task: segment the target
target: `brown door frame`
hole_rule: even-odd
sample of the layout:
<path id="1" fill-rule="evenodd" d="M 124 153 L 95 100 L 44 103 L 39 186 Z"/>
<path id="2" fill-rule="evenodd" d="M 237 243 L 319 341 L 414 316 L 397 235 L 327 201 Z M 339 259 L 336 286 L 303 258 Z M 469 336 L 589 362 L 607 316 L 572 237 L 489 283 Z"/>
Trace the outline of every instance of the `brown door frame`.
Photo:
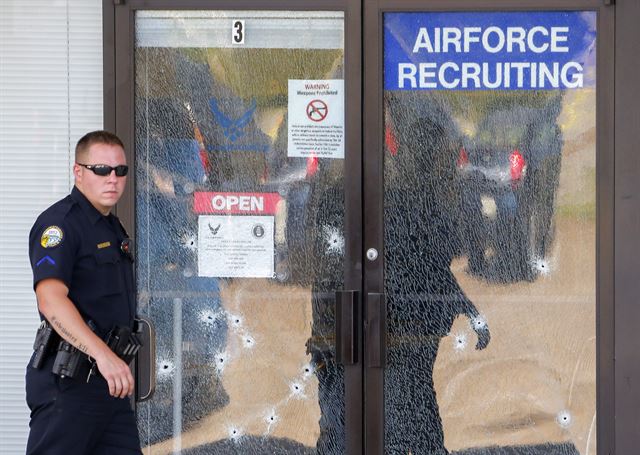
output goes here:
<path id="1" fill-rule="evenodd" d="M 345 167 L 345 270 L 344 285 L 346 290 L 353 290 L 360 294 L 362 287 L 362 247 L 361 238 L 362 226 L 361 171 L 362 166 L 361 99 L 362 94 L 361 53 L 361 0 L 327 0 L 320 3 L 309 0 L 272 0 L 267 3 L 256 0 L 103 0 L 104 49 L 104 124 L 106 129 L 116 132 L 125 144 L 129 164 L 135 166 L 134 141 L 134 19 L 136 10 L 269 10 L 292 11 L 345 11 L 345 100 Z M 358 330 L 356 334 L 358 362 L 344 367 L 345 405 L 345 436 L 348 453 L 353 454 L 363 453 L 363 418 L 362 331 Z M 135 181 L 131 178 L 121 201 L 115 209 L 135 239 Z M 363 314 L 358 300 L 355 314 Z"/>
<path id="2" fill-rule="evenodd" d="M 610 94 L 615 100 L 615 222 L 615 261 L 613 265 L 615 269 L 615 371 L 611 374 L 615 379 L 615 395 L 608 398 L 615 407 L 615 454 L 627 454 L 638 453 L 640 442 L 640 307 L 638 302 L 640 294 L 640 282 L 638 275 L 640 268 L 640 242 L 638 238 L 640 231 L 640 161 L 638 157 L 638 136 L 640 129 L 640 91 L 638 87 L 640 36 L 637 22 L 640 17 L 640 3 L 636 0 L 616 0 L 615 94 Z"/>
<path id="3" fill-rule="evenodd" d="M 640 71 L 637 54 L 640 43 L 640 31 L 636 27 L 640 6 L 637 0 L 595 0 L 589 1 L 539 0 L 511 1 L 442 0 L 417 2 L 408 0 L 362 0 L 363 12 L 359 2 L 347 0 L 322 2 L 323 9 L 346 9 L 346 35 L 345 58 L 353 63 L 347 66 L 347 135 L 349 170 L 362 168 L 363 174 L 348 180 L 347 194 L 353 195 L 363 181 L 366 206 L 348 196 L 347 215 L 351 226 L 364 226 L 363 237 L 351 236 L 347 244 L 348 260 L 353 272 L 347 279 L 350 288 L 357 289 L 365 271 L 364 291 L 377 292 L 382 290 L 382 265 L 380 261 L 370 262 L 363 259 L 363 248 L 375 245 L 383 252 L 381 222 L 362 223 L 362 212 L 371 220 L 380 220 L 382 215 L 382 169 L 378 150 L 382 149 L 382 127 L 381 70 L 382 56 L 381 11 L 446 10 L 589 9 L 599 10 L 598 43 L 598 121 L 597 158 L 598 200 L 597 204 L 598 252 L 597 375 L 598 455 L 633 454 L 640 445 L 640 357 L 637 347 L 640 343 L 640 306 L 637 302 L 640 290 L 637 272 L 640 268 L 640 243 L 637 239 L 640 228 L 640 161 L 637 157 L 637 133 L 640 129 L 640 92 L 637 88 L 637 75 Z M 124 0 L 103 0 L 104 126 L 122 136 L 131 151 L 133 124 L 133 49 L 127 47 L 133 36 L 133 20 Z M 376 388 L 382 389 L 382 372 L 368 368 L 364 378 L 367 383 L 366 398 L 355 396 L 346 406 L 352 420 L 361 420 L 366 408 L 368 435 L 366 453 L 382 453 L 384 424 L 381 392 L 373 393 Z M 242 0 L 213 3 L 219 9 L 279 9 L 284 10 L 319 9 L 309 1 L 278 1 L 265 4 Z M 162 0 L 128 2 L 139 8 L 212 8 L 212 2 L 194 1 L 172 2 Z M 118 212 L 129 226 L 134 227 L 133 193 L 129 193 L 118 207 Z M 362 70 L 356 62 L 361 56 L 362 37 L 367 46 L 362 51 L 366 76 L 363 99 L 359 90 Z M 352 437 L 348 443 L 350 453 L 364 453 L 363 441 Z M 362 129 L 369 133 L 361 140 L 352 130 L 363 118 Z M 349 387 L 362 386 L 362 378 L 346 378 Z M 360 156 L 361 144 L 369 152 L 365 161 Z M 361 336 L 358 343 L 359 359 L 363 358 Z M 361 425 L 356 432 L 361 437 L 364 431 Z M 607 87 L 602 87 L 602 80 L 608 80 Z M 120 18 L 116 29 L 116 15 Z"/>
<path id="4" fill-rule="evenodd" d="M 598 12 L 597 49 L 597 178 L 597 309 L 597 440 L 598 454 L 614 454 L 615 450 L 614 365 L 614 108 L 613 100 L 614 74 L 614 6 L 605 5 L 605 0 L 368 0 L 364 2 L 364 102 L 363 106 L 364 158 L 364 250 L 375 247 L 380 253 L 376 261 L 365 261 L 365 278 L 363 296 L 366 310 L 377 310 L 379 295 L 384 293 L 383 256 L 383 152 L 383 16 L 385 12 L 461 11 L 593 10 Z M 384 454 L 384 369 L 365 362 L 365 454 Z M 365 332 L 365 351 L 370 348 L 369 334 Z M 637 283 L 635 296 L 640 294 Z M 635 380 L 640 377 L 636 368 Z M 633 452 L 620 451 L 621 455 Z"/>

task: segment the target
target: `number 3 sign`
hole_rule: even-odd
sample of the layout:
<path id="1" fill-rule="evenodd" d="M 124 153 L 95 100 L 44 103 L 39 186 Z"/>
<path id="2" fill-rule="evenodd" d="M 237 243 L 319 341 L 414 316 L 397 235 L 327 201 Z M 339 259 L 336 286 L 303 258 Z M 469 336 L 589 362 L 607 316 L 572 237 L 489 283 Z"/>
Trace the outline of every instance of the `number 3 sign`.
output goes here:
<path id="1" fill-rule="evenodd" d="M 232 45 L 244 44 L 245 34 L 245 20 L 234 20 L 232 27 Z"/>

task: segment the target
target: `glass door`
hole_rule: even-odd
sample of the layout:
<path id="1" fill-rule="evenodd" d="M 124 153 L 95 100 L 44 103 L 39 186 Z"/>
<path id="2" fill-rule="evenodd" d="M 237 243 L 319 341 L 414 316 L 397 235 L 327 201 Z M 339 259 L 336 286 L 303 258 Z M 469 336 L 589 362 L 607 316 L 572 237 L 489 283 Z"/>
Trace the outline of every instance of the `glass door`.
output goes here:
<path id="1" fill-rule="evenodd" d="M 136 408 L 145 454 L 186 453 L 307 453 L 340 454 L 359 444 L 360 422 L 345 411 L 345 399 L 359 409 L 361 372 L 357 360 L 358 341 L 346 325 L 346 338 L 336 338 L 336 324 L 341 327 L 342 315 L 355 311 L 359 282 L 352 261 L 360 253 L 348 230 L 358 229 L 359 216 L 347 218 L 345 206 L 353 205 L 354 195 L 345 190 L 360 179 L 356 173 L 345 179 L 345 162 L 358 158 L 358 120 L 348 126 L 344 97 L 351 82 L 345 83 L 345 11 L 157 10 L 134 9 L 134 127 L 131 135 L 135 151 L 135 215 L 139 312 L 154 321 L 157 336 L 156 395 Z M 345 339 L 354 347 L 345 358 L 335 350 Z M 336 291 L 349 291 L 336 300 Z"/>
<path id="2" fill-rule="evenodd" d="M 371 96 L 365 96 L 365 160 L 365 213 L 383 222 L 376 228 L 365 217 L 365 246 L 382 252 L 366 261 L 365 290 L 370 326 L 364 347 L 369 351 L 365 372 L 366 453 L 407 454 L 596 454 L 596 251 L 596 123 L 598 11 L 415 11 L 415 5 L 404 13 L 396 3 L 389 12 L 382 9 L 367 13 L 369 26 L 381 26 L 379 75 L 365 78 L 365 93 L 381 92 L 377 112 Z M 364 57 L 378 62 L 374 43 Z"/>
<path id="3" fill-rule="evenodd" d="M 612 362 L 612 275 L 606 268 L 612 261 L 612 142 L 612 12 L 595 0 L 564 0 L 558 5 L 519 3 L 517 12 L 491 2 L 472 12 L 465 1 L 328 1 L 323 9 L 307 3 L 296 12 L 286 0 L 262 10 L 252 3 L 184 2 L 133 0 L 115 7 L 115 110 L 112 121 L 134 155 L 135 184 L 118 213 L 135 228 L 139 312 L 155 322 L 157 335 L 156 393 L 136 408 L 145 453 L 264 453 L 480 455 L 509 454 L 593 455 L 611 447 L 613 379 L 596 362 Z"/>

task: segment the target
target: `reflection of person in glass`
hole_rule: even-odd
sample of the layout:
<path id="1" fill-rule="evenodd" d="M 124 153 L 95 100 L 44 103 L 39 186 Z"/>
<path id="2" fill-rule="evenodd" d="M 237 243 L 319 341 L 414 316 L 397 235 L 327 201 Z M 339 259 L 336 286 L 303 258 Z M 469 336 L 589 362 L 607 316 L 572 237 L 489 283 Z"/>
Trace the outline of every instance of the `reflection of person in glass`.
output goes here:
<path id="1" fill-rule="evenodd" d="M 456 128 L 444 105 L 436 99 L 412 94 L 396 97 L 389 93 L 386 100 L 387 116 L 387 155 L 385 159 L 385 292 L 387 300 L 388 352 L 385 379 L 385 444 L 387 453 L 440 455 L 448 453 L 444 446 L 444 435 L 433 382 L 433 370 L 440 340 L 448 334 L 456 317 L 466 315 L 478 337 L 477 349 L 484 349 L 489 341 L 489 330 L 483 318 L 461 289 L 450 268 L 452 259 L 460 253 L 459 226 L 460 222 L 459 195 L 456 178 L 457 139 Z"/>
<path id="2" fill-rule="evenodd" d="M 217 279 L 197 276 L 197 218 L 191 209 L 194 192 L 206 183 L 204 166 L 200 156 L 200 148 L 184 105 L 177 96 L 138 98 L 137 123 L 137 189 L 136 193 L 138 253 L 140 258 L 137 271 L 140 311 L 152 318 L 159 334 L 157 348 L 157 386 L 153 400 L 141 404 L 137 410 L 141 422 L 153 415 L 156 422 L 153 428 L 140 424 L 143 446 L 168 438 L 177 426 L 183 429 L 188 428 L 213 409 L 220 408 L 228 402 L 228 397 L 216 373 L 215 354 L 225 343 L 226 319 L 221 316 Z M 181 411 L 182 423 L 174 423 L 174 394 L 177 368 L 180 368 Z M 166 335 L 175 333 L 175 327 L 181 327 L 183 344 L 191 347 L 182 353 L 180 366 L 175 364 L 176 355 L 174 337 Z"/>

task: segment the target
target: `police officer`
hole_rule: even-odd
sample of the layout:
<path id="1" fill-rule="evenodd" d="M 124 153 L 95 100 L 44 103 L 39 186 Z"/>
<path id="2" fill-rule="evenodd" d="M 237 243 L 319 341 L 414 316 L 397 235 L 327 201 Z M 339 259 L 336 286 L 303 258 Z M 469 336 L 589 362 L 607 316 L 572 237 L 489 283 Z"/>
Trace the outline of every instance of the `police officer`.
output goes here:
<path id="1" fill-rule="evenodd" d="M 132 328 L 135 314 L 133 271 L 127 234 L 117 218 L 109 212 L 120 198 L 125 187 L 128 169 L 123 144 L 117 136 L 105 131 L 96 131 L 87 134 L 77 142 L 73 171 L 76 183 L 70 195 L 52 205 L 39 216 L 31 230 L 29 251 L 39 312 L 61 337 L 83 353 L 80 370 L 73 378 L 52 374 L 55 353 L 50 353 L 40 368 L 26 367 L 26 399 L 31 412 L 30 430 L 26 454 L 141 454 L 139 438 L 134 415 L 128 397 L 133 392 L 134 380 L 127 364 L 109 349 L 102 339 L 115 326 Z M 96 374 L 90 374 L 90 359 L 96 363 Z"/>

